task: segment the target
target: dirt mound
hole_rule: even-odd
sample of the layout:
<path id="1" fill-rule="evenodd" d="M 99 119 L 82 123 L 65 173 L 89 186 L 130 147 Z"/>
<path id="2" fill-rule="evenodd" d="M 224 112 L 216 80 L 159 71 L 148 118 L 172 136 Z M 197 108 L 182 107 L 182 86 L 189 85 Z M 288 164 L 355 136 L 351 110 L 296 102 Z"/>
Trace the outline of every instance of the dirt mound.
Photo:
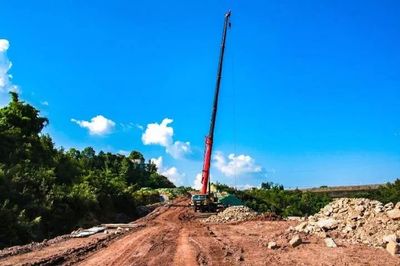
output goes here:
<path id="1" fill-rule="evenodd" d="M 384 205 L 378 201 L 366 199 L 362 199 L 340 198 L 328 204 L 317 213 L 298 225 L 293 230 L 295 231 L 315 234 L 321 237 L 332 236 L 339 238 L 351 243 L 360 243 L 372 246 L 383 246 L 392 238 L 397 239 L 400 235 L 400 202 L 395 207 L 393 203 Z"/>
<path id="2" fill-rule="evenodd" d="M 257 213 L 251 209 L 245 206 L 233 206 L 227 208 L 223 211 L 215 215 L 213 215 L 203 220 L 203 222 L 210 223 L 219 223 L 238 222 L 250 220 L 257 218 Z"/>

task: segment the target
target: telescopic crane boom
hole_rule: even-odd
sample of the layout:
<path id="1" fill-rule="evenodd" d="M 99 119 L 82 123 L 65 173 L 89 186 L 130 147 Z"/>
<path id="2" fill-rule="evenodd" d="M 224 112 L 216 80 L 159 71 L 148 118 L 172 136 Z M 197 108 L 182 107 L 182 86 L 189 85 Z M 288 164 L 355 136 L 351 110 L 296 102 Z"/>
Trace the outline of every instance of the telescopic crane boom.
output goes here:
<path id="1" fill-rule="evenodd" d="M 213 145 L 214 130 L 215 126 L 217 112 L 218 106 L 218 102 L 220 87 L 224 56 L 225 46 L 227 31 L 228 26 L 230 26 L 230 21 L 229 23 L 231 13 L 229 10 L 225 15 L 220 52 L 216 82 L 214 98 L 212 110 L 211 121 L 209 133 L 207 137 L 206 136 L 203 167 L 202 174 L 202 185 L 201 194 L 205 194 L 209 193 L 209 188 L 208 190 L 209 185 L 210 177 L 209 179 L 211 161 L 211 157 Z"/>

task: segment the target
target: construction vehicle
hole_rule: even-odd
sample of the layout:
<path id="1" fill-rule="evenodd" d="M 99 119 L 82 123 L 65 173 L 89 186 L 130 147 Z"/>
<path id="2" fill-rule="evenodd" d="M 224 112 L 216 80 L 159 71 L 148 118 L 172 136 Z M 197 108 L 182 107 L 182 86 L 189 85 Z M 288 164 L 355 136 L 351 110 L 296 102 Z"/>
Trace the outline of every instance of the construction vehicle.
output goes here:
<path id="1" fill-rule="evenodd" d="M 213 145 L 214 131 L 216 119 L 221 79 L 224 55 L 226 38 L 228 26 L 230 26 L 230 19 L 231 13 L 229 10 L 225 15 L 224 22 L 220 52 L 217 75 L 214 98 L 212 109 L 210 128 L 208 136 L 206 136 L 204 157 L 202 175 L 202 181 L 201 179 L 202 186 L 201 190 L 199 194 L 192 195 L 192 201 L 191 203 L 195 211 L 199 210 L 201 212 L 215 212 L 224 207 L 218 203 L 218 198 L 216 194 L 210 191 L 210 174 L 211 158 Z"/>

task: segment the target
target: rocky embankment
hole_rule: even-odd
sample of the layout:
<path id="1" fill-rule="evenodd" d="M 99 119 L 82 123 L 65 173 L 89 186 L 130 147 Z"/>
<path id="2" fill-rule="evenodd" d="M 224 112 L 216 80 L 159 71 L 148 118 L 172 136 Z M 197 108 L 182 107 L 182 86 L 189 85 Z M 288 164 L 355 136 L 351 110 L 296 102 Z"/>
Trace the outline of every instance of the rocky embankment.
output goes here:
<path id="1" fill-rule="evenodd" d="M 308 217 L 306 220 L 290 230 L 296 232 L 301 232 L 309 234 L 314 234 L 324 238 L 330 237 L 352 243 L 360 243 L 376 247 L 386 247 L 389 242 L 397 243 L 400 233 L 400 202 L 395 205 L 392 202 L 385 205 L 378 201 L 366 199 L 340 198 L 327 205 L 316 214 Z"/>

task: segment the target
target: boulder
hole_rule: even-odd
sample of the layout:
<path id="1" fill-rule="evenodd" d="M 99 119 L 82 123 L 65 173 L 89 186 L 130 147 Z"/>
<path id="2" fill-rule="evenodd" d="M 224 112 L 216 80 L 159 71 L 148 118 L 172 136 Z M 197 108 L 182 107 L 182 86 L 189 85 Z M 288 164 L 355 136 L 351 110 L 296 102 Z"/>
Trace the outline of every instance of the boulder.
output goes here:
<path id="1" fill-rule="evenodd" d="M 335 219 L 322 219 L 317 222 L 317 225 L 321 228 L 326 230 L 330 230 L 336 228 L 338 223 L 337 222 Z"/>
<path id="2" fill-rule="evenodd" d="M 398 255 L 400 251 L 400 247 L 398 243 L 394 241 L 390 241 L 386 246 L 386 250 L 392 255 L 394 256 Z"/>
<path id="3" fill-rule="evenodd" d="M 327 247 L 332 248 L 338 247 L 337 246 L 337 245 L 333 239 L 331 238 L 325 238 L 324 240 Z"/>
<path id="4" fill-rule="evenodd" d="M 387 243 L 392 241 L 395 242 L 397 241 L 397 237 L 396 234 L 392 234 L 388 235 L 385 235 L 382 239 L 384 243 Z"/>
<path id="5" fill-rule="evenodd" d="M 269 250 L 270 249 L 277 249 L 278 247 L 277 243 L 272 241 L 270 242 L 269 242 L 267 246 Z"/>
<path id="6" fill-rule="evenodd" d="M 299 235 L 295 235 L 289 242 L 290 246 L 294 248 L 295 247 L 299 246 L 302 242 L 302 240 Z"/>
<path id="7" fill-rule="evenodd" d="M 302 231 L 307 226 L 307 222 L 303 222 L 301 223 L 295 227 L 295 230 L 300 231 Z"/>
<path id="8" fill-rule="evenodd" d="M 385 210 L 389 210 L 393 209 L 394 205 L 391 201 L 390 203 L 385 204 L 384 207 Z"/>
<path id="9" fill-rule="evenodd" d="M 400 209 L 393 209 L 389 211 L 387 211 L 387 216 L 393 220 L 399 220 L 400 218 Z"/>

